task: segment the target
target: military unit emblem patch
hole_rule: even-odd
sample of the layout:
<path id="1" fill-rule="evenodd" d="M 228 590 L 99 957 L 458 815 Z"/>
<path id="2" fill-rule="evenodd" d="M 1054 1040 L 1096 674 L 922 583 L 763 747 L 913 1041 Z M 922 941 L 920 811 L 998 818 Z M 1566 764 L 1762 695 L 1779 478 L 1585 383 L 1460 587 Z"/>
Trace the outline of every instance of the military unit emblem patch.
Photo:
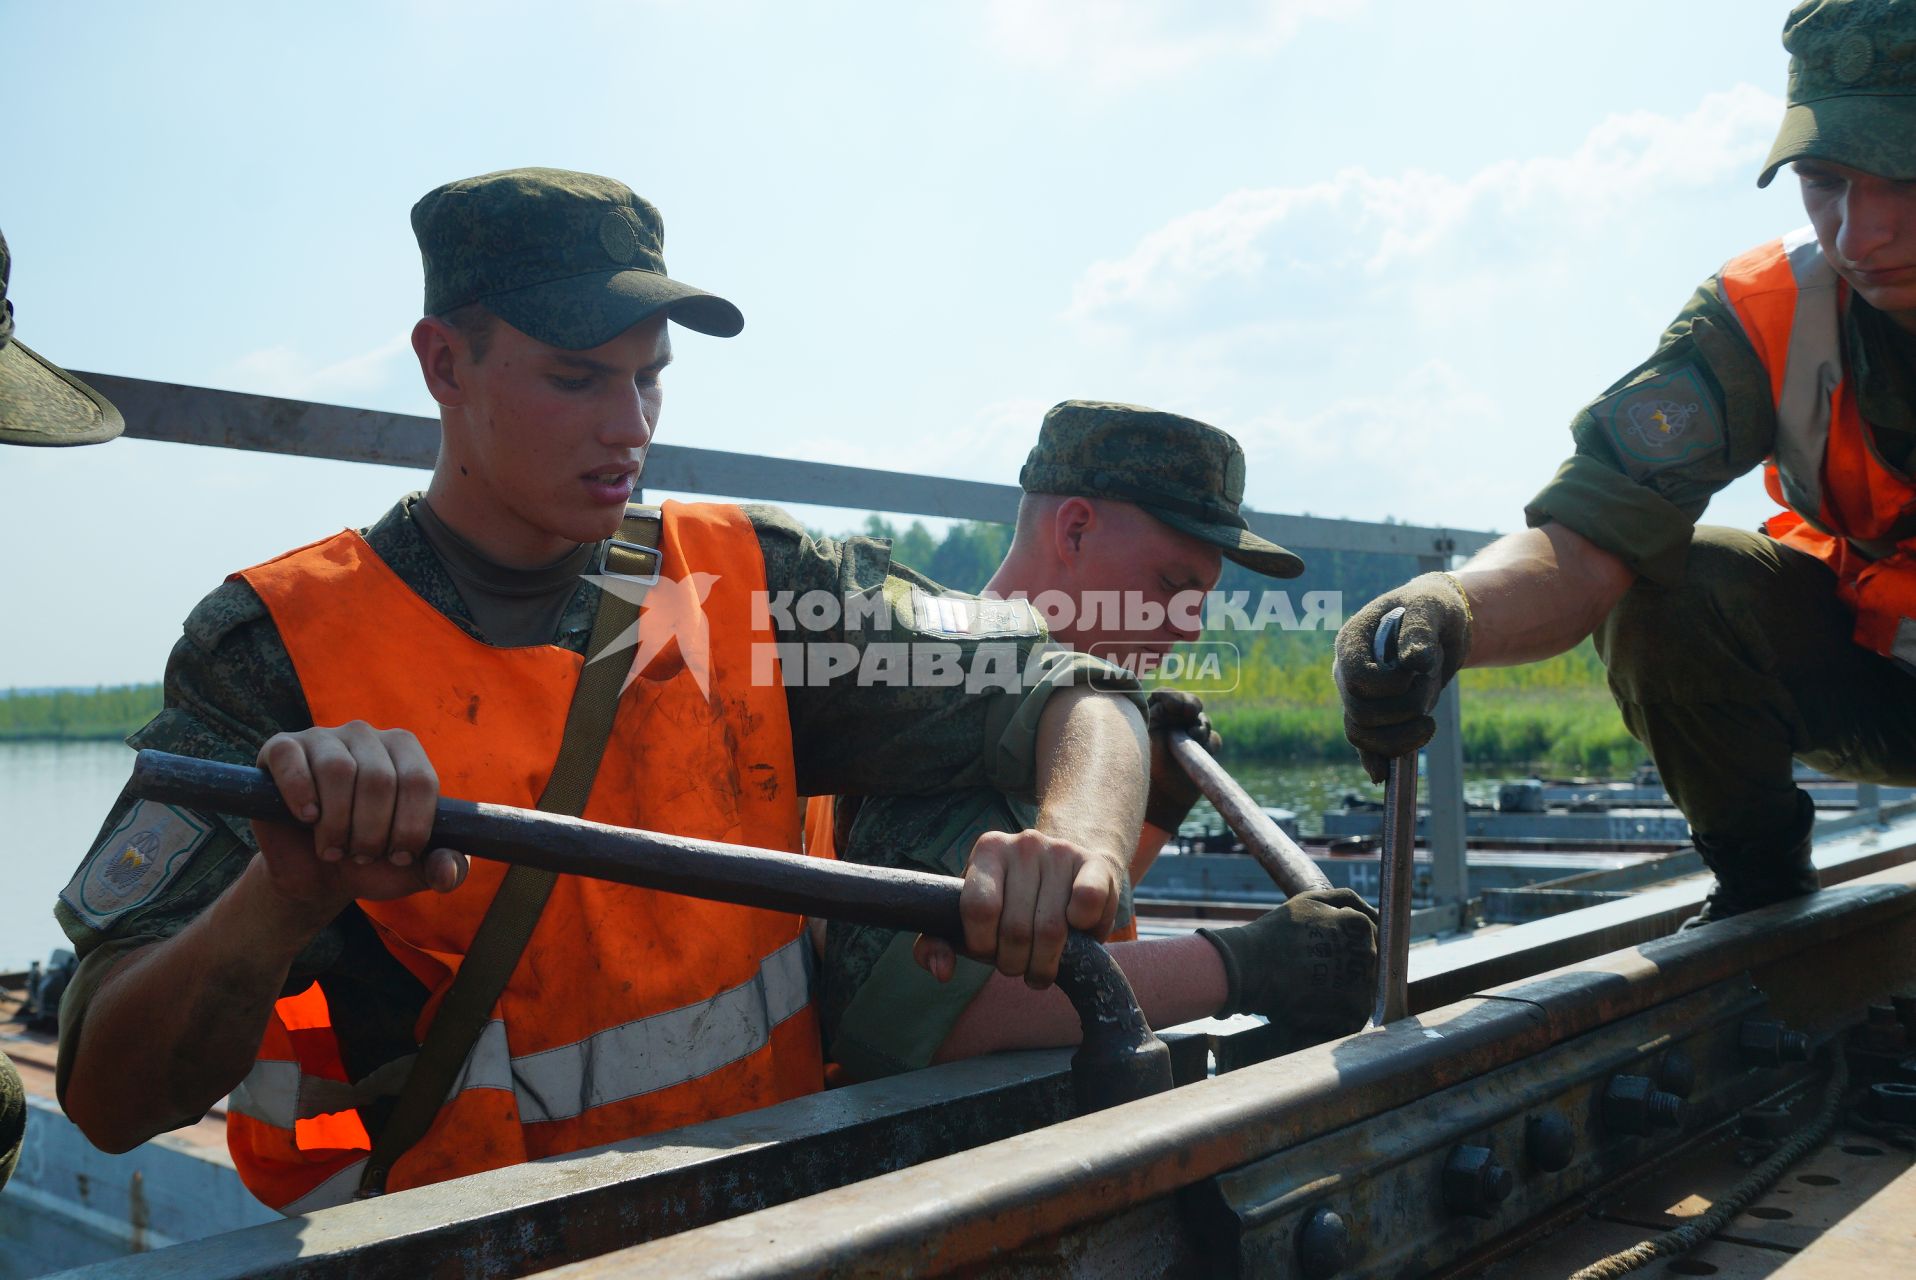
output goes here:
<path id="1" fill-rule="evenodd" d="M 60 895 L 69 907 L 93 928 L 104 928 L 112 919 L 149 900 L 203 847 L 215 828 L 190 812 L 148 800 L 135 806 L 117 826 L 102 838 Z"/>
<path id="2" fill-rule="evenodd" d="M 1721 445 L 1723 437 L 1716 400 L 1694 369 L 1687 368 L 1628 386 L 1595 408 L 1598 418 L 1604 422 L 1624 465 L 1635 476 L 1697 456 Z"/>

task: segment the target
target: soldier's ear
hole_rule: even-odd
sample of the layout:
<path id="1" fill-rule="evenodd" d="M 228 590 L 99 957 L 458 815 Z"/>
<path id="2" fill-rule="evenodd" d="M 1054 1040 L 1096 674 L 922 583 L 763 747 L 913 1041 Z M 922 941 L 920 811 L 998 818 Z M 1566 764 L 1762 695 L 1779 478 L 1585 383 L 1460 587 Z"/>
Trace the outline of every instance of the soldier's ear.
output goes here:
<path id="1" fill-rule="evenodd" d="M 419 320 L 412 331 L 411 340 L 427 389 L 439 405 L 450 407 L 462 405 L 465 399 L 459 376 L 459 355 L 464 339 L 445 322 L 436 317 L 428 316 Z"/>
<path id="2" fill-rule="evenodd" d="M 1053 518 L 1053 528 L 1056 552 L 1061 560 L 1068 564 L 1074 563 L 1082 553 L 1084 535 L 1097 525 L 1097 513 L 1093 502 L 1081 496 L 1071 496 L 1060 502 Z"/>

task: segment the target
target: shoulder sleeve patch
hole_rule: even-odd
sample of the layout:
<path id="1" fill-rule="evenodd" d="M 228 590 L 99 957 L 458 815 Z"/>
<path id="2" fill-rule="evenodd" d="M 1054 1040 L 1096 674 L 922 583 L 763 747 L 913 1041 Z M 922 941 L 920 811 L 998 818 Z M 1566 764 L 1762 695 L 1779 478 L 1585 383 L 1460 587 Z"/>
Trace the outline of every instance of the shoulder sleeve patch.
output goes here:
<path id="1" fill-rule="evenodd" d="M 911 589 L 913 629 L 920 634 L 958 639 L 984 639 L 1036 637 L 1043 634 L 1043 624 L 1034 607 L 1024 599 L 990 600 L 953 593 L 934 593 L 914 584 Z"/>
<path id="2" fill-rule="evenodd" d="M 142 801 L 129 810 L 120 823 L 103 836 L 59 896 L 88 925 L 103 930 L 118 916 L 155 898 L 207 843 L 216 827 L 193 812 L 153 801 Z"/>
<path id="3" fill-rule="evenodd" d="M 1626 471 L 1636 478 L 1720 449 L 1724 440 L 1722 413 L 1715 394 L 1695 368 L 1685 365 L 1627 385 L 1591 406 L 1590 412 L 1609 437 Z"/>

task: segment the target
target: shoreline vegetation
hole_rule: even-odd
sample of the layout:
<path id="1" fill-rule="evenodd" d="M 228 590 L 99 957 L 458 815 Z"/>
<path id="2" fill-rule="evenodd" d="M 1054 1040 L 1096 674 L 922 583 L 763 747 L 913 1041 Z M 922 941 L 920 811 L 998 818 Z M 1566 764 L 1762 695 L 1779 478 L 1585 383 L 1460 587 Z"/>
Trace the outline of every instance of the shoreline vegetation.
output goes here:
<path id="1" fill-rule="evenodd" d="M 162 687 L 159 683 L 96 687 L 92 689 L 68 688 L 45 690 L 9 689 L 0 693 L 0 741 L 119 741 L 149 721 L 162 707 Z"/>
<path id="2" fill-rule="evenodd" d="M 1329 629 L 1208 632 L 1194 651 L 1228 654 L 1220 671 L 1160 682 L 1201 694 L 1224 740 L 1225 759 L 1271 764 L 1354 762 L 1330 674 L 1336 624 L 1374 595 L 1414 573 L 1414 562 L 1404 557 L 1342 557 L 1331 553 L 1313 556 L 1321 573 L 1287 584 L 1295 595 L 1315 584 L 1334 586 L 1342 607 L 1321 619 Z M 1648 755 L 1628 733 L 1609 694 L 1603 667 L 1588 639 L 1566 654 L 1536 664 L 1462 672 L 1464 754 L 1468 765 L 1512 770 L 1626 776 Z M 0 741 L 119 740 L 147 722 L 162 706 L 158 683 L 75 689 L 10 690 L 0 693 Z M 903 529 L 873 513 L 856 532 L 893 541 L 893 557 L 960 591 L 979 592 L 1004 555 L 1012 531 L 1005 525 L 956 521 L 937 537 L 916 520 Z M 1220 589 L 1261 591 L 1271 583 L 1229 565 Z"/>

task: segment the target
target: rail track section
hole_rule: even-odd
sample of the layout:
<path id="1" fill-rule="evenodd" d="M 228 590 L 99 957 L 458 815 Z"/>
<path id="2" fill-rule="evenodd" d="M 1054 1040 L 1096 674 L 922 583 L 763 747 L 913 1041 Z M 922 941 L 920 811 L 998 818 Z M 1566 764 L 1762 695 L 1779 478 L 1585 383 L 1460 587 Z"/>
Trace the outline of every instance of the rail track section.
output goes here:
<path id="1" fill-rule="evenodd" d="M 1916 828 L 1856 831 L 1819 849 L 1823 893 L 1680 936 L 1664 937 L 1702 896 L 1702 878 L 1459 943 L 1413 951 L 1408 1019 L 1300 1053 L 1272 1059 L 1270 1031 L 1252 1018 L 1167 1033 L 1177 1088 L 1095 1114 L 1077 1115 L 1065 1051 L 999 1055 L 828 1092 L 754 1113 L 239 1231 L 69 1273 L 91 1277 L 387 1276 L 844 1275 L 1407 1275 L 1472 1270 L 1752 1108 L 1813 1083 L 1841 1035 L 1889 997 L 1916 989 Z"/>

